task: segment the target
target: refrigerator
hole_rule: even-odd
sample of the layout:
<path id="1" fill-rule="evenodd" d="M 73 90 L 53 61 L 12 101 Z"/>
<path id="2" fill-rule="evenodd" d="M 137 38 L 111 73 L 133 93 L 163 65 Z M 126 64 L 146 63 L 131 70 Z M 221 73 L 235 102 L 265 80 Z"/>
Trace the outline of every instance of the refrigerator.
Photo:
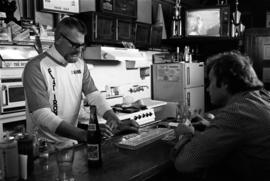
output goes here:
<path id="1" fill-rule="evenodd" d="M 203 114 L 205 109 L 205 100 L 204 75 L 204 62 L 194 63 L 176 62 L 178 63 L 172 63 L 152 64 L 152 99 L 155 100 L 166 101 L 167 105 L 157 114 L 161 114 L 158 116 L 161 120 L 166 117 L 175 117 L 176 111 L 176 104 L 186 102 L 189 107 L 192 114 Z"/>

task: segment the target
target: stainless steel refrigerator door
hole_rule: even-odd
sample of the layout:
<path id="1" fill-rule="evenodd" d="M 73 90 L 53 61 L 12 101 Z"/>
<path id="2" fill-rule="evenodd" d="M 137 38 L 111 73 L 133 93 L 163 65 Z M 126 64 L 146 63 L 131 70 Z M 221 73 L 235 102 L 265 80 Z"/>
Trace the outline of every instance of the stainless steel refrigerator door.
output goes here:
<path id="1" fill-rule="evenodd" d="M 196 87 L 185 89 L 185 98 L 192 114 L 203 114 L 205 110 L 205 93 L 204 95 L 205 90 L 204 86 L 200 86 L 202 87 Z"/>
<path id="2" fill-rule="evenodd" d="M 185 88 L 189 88 L 201 86 L 204 86 L 204 63 L 171 63 L 169 64 L 155 64 L 151 67 L 153 68 L 152 75 L 152 98 L 158 100 L 170 102 L 176 102 L 180 101 L 184 99 L 184 92 L 183 92 Z"/>
<path id="3" fill-rule="evenodd" d="M 152 68 L 153 68 L 152 75 L 152 96 L 154 100 L 160 100 L 170 102 L 178 102 L 178 101 L 183 99 L 184 93 L 183 95 L 184 87 L 184 66 L 181 64 L 154 64 Z"/>
<path id="4" fill-rule="evenodd" d="M 191 115 L 199 114 L 203 115 L 205 110 L 204 88 L 205 87 L 193 87 L 195 88 L 184 89 L 184 99 L 186 99 L 190 110 L 191 111 Z M 159 111 L 155 113 L 156 117 L 157 120 L 161 120 L 165 119 L 169 117 L 175 117 L 176 115 L 176 111 L 178 102 L 167 102 L 167 104 L 161 107 L 163 108 L 159 110 Z"/>
<path id="5" fill-rule="evenodd" d="M 204 86 L 204 63 L 202 62 L 200 63 L 186 63 L 184 64 L 185 70 L 185 76 L 184 74 L 185 81 L 185 85 L 184 87 L 188 88 L 200 86 Z"/>

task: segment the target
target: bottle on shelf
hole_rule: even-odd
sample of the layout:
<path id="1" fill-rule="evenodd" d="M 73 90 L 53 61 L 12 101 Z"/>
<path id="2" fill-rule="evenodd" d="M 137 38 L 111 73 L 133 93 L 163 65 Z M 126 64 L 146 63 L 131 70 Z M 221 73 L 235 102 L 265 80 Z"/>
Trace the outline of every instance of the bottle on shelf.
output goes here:
<path id="1" fill-rule="evenodd" d="M 218 0 L 217 5 L 227 5 L 227 0 Z"/>
<path id="2" fill-rule="evenodd" d="M 101 166 L 102 165 L 101 146 L 101 134 L 99 126 L 97 117 L 97 113 L 96 106 L 92 105 L 90 105 L 90 116 L 88 128 L 87 141 L 87 151 L 88 163 L 88 167 L 92 168 L 96 168 Z"/>
<path id="3" fill-rule="evenodd" d="M 180 62 L 180 49 L 177 45 L 176 52 L 176 60 L 174 61 L 179 62 Z"/>
<path id="4" fill-rule="evenodd" d="M 172 22 L 172 36 L 175 37 L 181 37 L 182 35 L 182 26 L 181 11 L 181 0 L 176 0 L 175 6 L 174 9 L 174 14 Z"/>
<path id="5" fill-rule="evenodd" d="M 186 63 L 191 63 L 192 61 L 192 56 L 190 51 L 190 47 L 189 46 L 185 46 L 184 49 L 184 54 L 183 58 Z"/>

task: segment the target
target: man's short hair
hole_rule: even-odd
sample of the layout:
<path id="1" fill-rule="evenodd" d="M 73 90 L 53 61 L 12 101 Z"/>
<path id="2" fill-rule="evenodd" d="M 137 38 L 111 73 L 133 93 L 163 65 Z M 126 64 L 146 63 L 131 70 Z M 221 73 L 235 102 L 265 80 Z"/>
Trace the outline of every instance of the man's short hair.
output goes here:
<path id="1" fill-rule="evenodd" d="M 69 31 L 71 29 L 76 29 L 81 33 L 85 35 L 87 34 L 87 30 L 86 26 L 83 22 L 78 19 L 74 17 L 65 17 L 67 18 L 63 18 L 57 25 L 55 31 L 55 38 L 56 40 L 62 35 L 60 34 L 66 31 Z"/>
<path id="2" fill-rule="evenodd" d="M 232 94 L 234 94 L 240 92 L 252 90 L 257 90 L 263 87 L 263 83 L 259 80 L 253 68 L 249 57 L 243 55 L 239 52 L 234 51 L 228 52 L 220 53 L 211 57 L 207 59 L 207 72 L 209 73 L 212 68 L 213 72 L 216 77 L 216 87 L 220 87 L 222 83 L 227 84 L 228 86 L 227 90 Z"/>

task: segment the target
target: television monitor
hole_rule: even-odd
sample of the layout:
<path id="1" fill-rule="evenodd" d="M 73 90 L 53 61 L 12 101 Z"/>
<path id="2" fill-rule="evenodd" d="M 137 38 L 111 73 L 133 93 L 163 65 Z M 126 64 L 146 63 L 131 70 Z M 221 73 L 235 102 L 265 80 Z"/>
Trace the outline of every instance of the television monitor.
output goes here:
<path id="1" fill-rule="evenodd" d="M 230 10 L 229 6 L 217 6 L 213 7 L 204 8 L 196 9 L 190 9 L 186 10 L 185 17 L 185 35 L 188 37 L 194 36 L 195 37 L 229 37 L 230 35 Z"/>
<path id="2" fill-rule="evenodd" d="M 38 53 L 35 47 L 34 46 L 26 45 L 0 45 L 0 58 L 4 60 L 28 60 L 38 55 Z"/>

